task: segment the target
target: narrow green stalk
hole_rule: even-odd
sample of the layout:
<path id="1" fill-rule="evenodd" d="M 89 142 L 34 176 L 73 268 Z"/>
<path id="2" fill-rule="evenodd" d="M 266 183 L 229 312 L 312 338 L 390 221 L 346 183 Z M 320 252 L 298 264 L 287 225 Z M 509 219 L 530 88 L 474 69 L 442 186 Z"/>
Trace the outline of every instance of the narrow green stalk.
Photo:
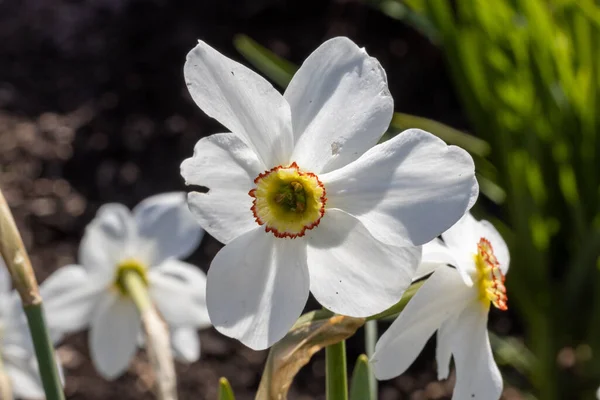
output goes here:
<path id="1" fill-rule="evenodd" d="M 155 386 L 154 390 L 156 395 L 159 400 L 177 400 L 176 377 L 173 356 L 171 350 L 169 330 L 157 311 L 150 297 L 146 283 L 138 271 L 134 269 L 129 269 L 122 272 L 119 278 L 127 295 L 131 298 L 139 311 L 146 338 L 145 342 L 147 353 L 155 375 Z"/>
<path id="2" fill-rule="evenodd" d="M 32 339 L 38 363 L 42 382 L 47 400 L 64 400 L 64 395 L 54 355 L 54 349 L 46 327 L 45 319 L 42 304 L 25 305 L 23 308 L 27 318 Z"/>
<path id="3" fill-rule="evenodd" d="M 365 327 L 365 347 L 366 353 L 369 359 L 371 358 L 375 351 L 375 347 L 378 337 L 378 328 L 376 320 L 371 320 L 366 322 Z M 368 373 L 369 383 L 370 399 L 377 399 L 378 388 L 377 385 L 377 381 L 373 373 L 369 369 Z"/>
<path id="4" fill-rule="evenodd" d="M 471 135 L 436 121 L 421 117 L 395 112 L 390 125 L 395 131 L 401 131 L 412 128 L 417 128 L 425 130 L 434 134 L 449 144 L 453 144 L 461 147 L 469 152 L 473 156 L 485 157 L 490 154 L 491 150 L 490 144 L 484 140 Z"/>
<path id="5" fill-rule="evenodd" d="M 417 282 L 412 283 L 409 287 L 404 293 L 400 301 L 388 309 L 378 314 L 368 317 L 366 321 L 378 320 L 383 319 L 394 316 L 401 312 L 416 293 L 421 286 L 425 283 L 425 279 Z"/>
<path id="6" fill-rule="evenodd" d="M 153 304 L 151 300 L 145 283 L 140 274 L 133 270 L 127 270 L 122 273 L 121 277 L 121 281 L 128 294 L 135 304 L 141 314 L 152 308 Z"/>
<path id="7" fill-rule="evenodd" d="M 348 400 L 348 387 L 346 365 L 346 352 L 345 341 L 341 341 L 326 348 L 326 400 Z"/>
<path id="8" fill-rule="evenodd" d="M 267 49 L 246 35 L 237 35 L 234 39 L 233 43 L 237 50 L 252 64 L 260 71 L 262 72 L 278 85 L 283 88 L 286 88 L 298 67 Z"/>
<path id="9" fill-rule="evenodd" d="M 42 300 L 36 278 L 32 266 L 11 212 L 0 189 L 0 253 L 11 276 L 12 282 L 21 299 L 22 305 L 28 321 L 30 333 L 38 362 L 39 370 L 47 400 L 64 400 L 64 395 L 54 355 L 54 349 L 48 333 L 43 311 Z"/>

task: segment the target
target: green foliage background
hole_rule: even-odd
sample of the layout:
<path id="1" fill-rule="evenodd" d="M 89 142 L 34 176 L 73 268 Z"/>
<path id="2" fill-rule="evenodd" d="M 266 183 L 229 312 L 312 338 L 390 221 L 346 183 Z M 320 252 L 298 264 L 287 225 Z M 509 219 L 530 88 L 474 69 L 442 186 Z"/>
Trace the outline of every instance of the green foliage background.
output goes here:
<path id="1" fill-rule="evenodd" d="M 526 330 L 526 342 L 536 361 L 527 372 L 536 394 L 542 399 L 587 398 L 592 397 L 600 381 L 600 275 L 597 267 L 600 244 L 598 195 L 600 187 L 598 162 L 600 117 L 600 6 L 592 0 L 560 1 L 536 0 L 459 0 L 453 4 L 443 0 L 407 0 L 408 10 L 427 21 L 430 37 L 442 46 L 457 90 L 477 136 L 492 145 L 488 159 L 494 169 L 479 171 L 506 192 L 506 199 L 502 204 L 502 214 L 512 253 L 511 269 L 507 282 L 511 303 L 520 315 Z M 568 371 L 559 367 L 558 354 L 565 348 L 575 348 L 576 364 Z"/>

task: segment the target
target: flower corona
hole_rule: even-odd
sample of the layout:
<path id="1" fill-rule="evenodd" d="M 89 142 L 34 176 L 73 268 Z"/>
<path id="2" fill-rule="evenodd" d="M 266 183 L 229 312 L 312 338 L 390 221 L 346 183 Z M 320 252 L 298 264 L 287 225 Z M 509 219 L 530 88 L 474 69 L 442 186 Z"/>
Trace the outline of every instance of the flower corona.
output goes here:
<path id="1" fill-rule="evenodd" d="M 505 277 L 500 268 L 500 264 L 494 253 L 493 248 L 489 240 L 482 237 L 477 246 L 478 252 L 474 256 L 477 273 L 477 284 L 479 285 L 480 299 L 486 307 L 491 303 L 497 308 L 503 311 L 507 310 L 507 300 L 505 283 Z"/>
<path id="2" fill-rule="evenodd" d="M 257 187 L 249 191 L 249 195 L 254 198 L 251 209 L 258 225 L 265 225 L 265 230 L 272 233 L 279 238 L 294 238 L 304 236 L 305 232 L 317 226 L 324 215 L 326 202 L 326 191 L 324 186 L 315 174 L 301 171 L 294 161 L 289 167 L 277 166 L 259 175 L 254 181 Z"/>
<path id="3" fill-rule="evenodd" d="M 134 258 L 128 258 L 123 260 L 118 263 L 117 268 L 115 275 L 114 285 L 121 295 L 128 296 L 128 292 L 125 286 L 124 279 L 125 274 L 130 271 L 135 273 L 139 275 L 146 286 L 148 286 L 149 281 L 148 280 L 147 267 L 145 264 Z"/>

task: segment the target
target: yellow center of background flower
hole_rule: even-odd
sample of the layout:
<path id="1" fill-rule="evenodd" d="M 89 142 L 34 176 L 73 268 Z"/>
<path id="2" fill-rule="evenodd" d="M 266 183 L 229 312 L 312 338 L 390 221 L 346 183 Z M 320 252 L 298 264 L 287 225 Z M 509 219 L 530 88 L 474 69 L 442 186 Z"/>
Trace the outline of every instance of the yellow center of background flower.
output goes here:
<path id="1" fill-rule="evenodd" d="M 506 288 L 504 284 L 505 277 L 500 268 L 500 264 L 494 254 L 491 243 L 486 238 L 481 238 L 478 244 L 478 252 L 474 256 L 475 263 L 477 272 L 477 276 L 475 284 L 479 287 L 480 299 L 486 307 L 491 303 L 500 310 L 507 310 L 507 301 Z"/>
<path id="2" fill-rule="evenodd" d="M 125 259 L 118 264 L 117 269 L 115 276 L 114 287 L 119 291 L 121 295 L 128 296 L 128 292 L 125 286 L 124 279 L 125 274 L 131 272 L 135 273 L 139 275 L 146 286 L 148 286 L 147 268 L 146 268 L 145 264 L 135 259 Z"/>
<path id="3" fill-rule="evenodd" d="M 318 225 L 325 211 L 326 197 L 326 190 L 315 174 L 301 171 L 296 162 L 287 167 L 278 166 L 259 175 L 254 181 L 256 188 L 250 191 L 249 195 L 254 198 L 253 205 L 251 209 L 258 225 L 265 225 L 265 230 L 280 238 L 292 238 L 303 236 L 306 230 L 312 229 Z"/>

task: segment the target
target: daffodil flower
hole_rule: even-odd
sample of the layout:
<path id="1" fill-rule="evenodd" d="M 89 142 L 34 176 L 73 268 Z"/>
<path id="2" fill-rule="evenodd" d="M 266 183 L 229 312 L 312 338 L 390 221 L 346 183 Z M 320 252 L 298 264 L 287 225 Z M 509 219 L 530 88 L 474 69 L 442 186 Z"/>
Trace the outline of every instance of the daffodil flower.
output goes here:
<path id="1" fill-rule="evenodd" d="M 44 397 L 44 391 L 38 369 L 38 365 L 33 352 L 33 347 L 27 327 L 19 296 L 15 291 L 11 291 L 11 280 L 3 260 L 0 257 L 0 357 L 3 372 L 8 376 L 12 385 L 12 391 L 15 398 L 21 398 L 36 399 Z"/>
<path id="2" fill-rule="evenodd" d="M 283 95 L 259 75 L 201 42 L 188 54 L 184 69 L 185 79 L 192 98 L 205 113 L 225 126 L 232 133 L 220 133 L 201 139 L 195 147 L 193 157 L 184 161 L 181 170 L 187 184 L 208 187 L 208 193 L 192 192 L 188 197 L 190 208 L 206 231 L 227 245 L 215 256 L 208 273 L 207 304 L 212 323 L 223 334 L 236 338 L 251 348 L 265 349 L 283 337 L 303 310 L 310 291 L 324 307 L 341 314 L 363 317 L 383 311 L 398 301 L 411 280 L 420 259 L 420 245 L 430 241 L 462 217 L 476 199 L 478 190 L 472 158 L 464 151 L 420 130 L 409 130 L 382 144 L 376 145 L 388 127 L 393 114 L 393 100 L 388 90 L 385 72 L 377 60 L 346 38 L 335 38 L 326 42 L 310 55 L 297 72 Z"/>
<path id="3" fill-rule="evenodd" d="M 138 273 L 147 286 L 150 296 L 171 330 L 174 353 L 188 355 L 180 358 L 194 361 L 199 353 L 198 337 L 194 334 L 196 328 L 207 326 L 209 322 L 205 304 L 205 275 L 198 268 L 177 259 L 187 257 L 198 245 L 204 232 L 190 214 L 183 193 L 168 193 L 151 197 L 141 202 L 131 212 L 123 205 L 114 203 L 101 206 L 94 220 L 87 226 L 79 251 L 79 265 L 71 265 L 60 268 L 43 283 L 41 287 L 50 328 L 61 333 L 73 332 L 90 327 L 89 344 L 92 360 L 99 373 L 107 379 L 113 379 L 124 372 L 136 351 L 141 331 L 141 322 L 139 313 L 122 282 L 123 273 L 128 270 Z"/>
<path id="4" fill-rule="evenodd" d="M 443 243 L 437 239 L 423 247 L 423 261 L 429 264 L 449 264 L 455 267 L 439 266 L 411 300 L 400 315 L 378 341 L 372 360 L 375 374 L 378 379 L 390 379 L 403 373 L 413 362 L 433 333 L 437 330 L 437 345 L 436 356 L 438 368 L 438 379 L 446 379 L 449 374 L 450 357 L 453 356 L 456 369 L 456 382 L 453 399 L 459 400 L 468 399 L 491 400 L 500 398 L 502 391 L 502 378 L 493 357 L 487 330 L 488 313 L 491 305 L 503 311 L 507 309 L 507 299 L 504 281 L 509 265 L 509 253 L 505 242 L 493 226 L 487 221 L 477 221 L 468 213 L 455 225 L 442 235 Z"/>

